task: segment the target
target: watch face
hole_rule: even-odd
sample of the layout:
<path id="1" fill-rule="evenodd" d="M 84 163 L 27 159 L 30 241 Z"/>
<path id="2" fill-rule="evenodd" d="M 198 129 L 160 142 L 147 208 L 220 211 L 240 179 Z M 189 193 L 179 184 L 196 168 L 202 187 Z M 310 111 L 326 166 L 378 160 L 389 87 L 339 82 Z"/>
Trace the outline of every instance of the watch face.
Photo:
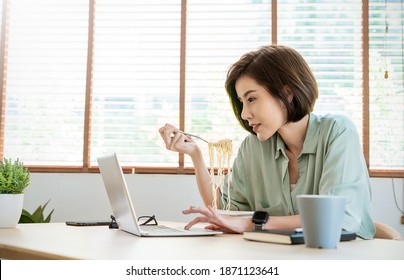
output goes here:
<path id="1" fill-rule="evenodd" d="M 265 223 L 267 221 L 268 217 L 269 216 L 267 212 L 263 211 L 256 211 L 253 216 L 252 219 L 254 223 Z"/>

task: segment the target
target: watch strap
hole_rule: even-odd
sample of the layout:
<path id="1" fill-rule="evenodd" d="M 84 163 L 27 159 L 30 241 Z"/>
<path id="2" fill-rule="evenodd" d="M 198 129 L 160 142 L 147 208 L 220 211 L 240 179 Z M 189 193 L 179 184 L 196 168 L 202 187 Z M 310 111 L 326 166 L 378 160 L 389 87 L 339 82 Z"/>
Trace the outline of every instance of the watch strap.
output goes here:
<path id="1" fill-rule="evenodd" d="M 263 230 L 263 228 L 264 224 L 253 224 L 254 229 L 255 231 L 262 230 Z"/>

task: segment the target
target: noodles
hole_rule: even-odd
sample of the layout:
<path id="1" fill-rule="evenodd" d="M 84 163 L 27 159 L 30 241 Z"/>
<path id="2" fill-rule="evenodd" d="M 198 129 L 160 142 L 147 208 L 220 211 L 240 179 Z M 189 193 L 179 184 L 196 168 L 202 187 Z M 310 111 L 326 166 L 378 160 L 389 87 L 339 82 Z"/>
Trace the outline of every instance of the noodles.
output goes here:
<path id="1" fill-rule="evenodd" d="M 224 179 L 225 177 L 224 172 L 224 168 L 227 167 L 227 174 L 228 172 L 227 181 L 227 193 L 228 197 L 226 205 L 222 208 L 225 210 L 229 210 L 231 201 L 230 196 L 230 190 L 229 192 L 230 185 L 229 183 L 231 170 L 230 167 L 230 160 L 232 153 L 232 141 L 228 139 L 224 139 L 217 142 L 209 142 L 208 144 L 210 164 L 210 169 L 211 185 L 213 197 L 212 205 L 214 209 L 217 209 L 218 201 L 218 190 L 222 194 L 221 197 L 222 201 L 224 204 L 223 195 Z M 215 160 L 215 150 L 218 170 L 217 173 L 217 180 L 215 180 L 214 168 Z"/>

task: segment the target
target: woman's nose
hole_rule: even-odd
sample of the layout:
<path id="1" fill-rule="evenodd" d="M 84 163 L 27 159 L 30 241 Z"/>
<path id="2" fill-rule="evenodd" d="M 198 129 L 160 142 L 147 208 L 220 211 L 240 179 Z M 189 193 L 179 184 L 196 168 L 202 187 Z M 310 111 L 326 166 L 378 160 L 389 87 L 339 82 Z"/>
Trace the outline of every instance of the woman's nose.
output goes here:
<path id="1" fill-rule="evenodd" d="M 244 120 L 248 120 L 251 116 L 251 114 L 247 107 L 248 106 L 244 106 L 242 107 L 241 118 Z"/>

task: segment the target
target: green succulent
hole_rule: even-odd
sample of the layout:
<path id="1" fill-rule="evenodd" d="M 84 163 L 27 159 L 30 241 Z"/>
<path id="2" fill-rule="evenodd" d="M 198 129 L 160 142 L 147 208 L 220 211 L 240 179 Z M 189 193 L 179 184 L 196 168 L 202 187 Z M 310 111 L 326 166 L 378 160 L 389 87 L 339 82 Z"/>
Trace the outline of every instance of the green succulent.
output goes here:
<path id="1" fill-rule="evenodd" d="M 21 216 L 19 222 L 20 223 L 48 223 L 51 221 L 51 217 L 54 211 L 54 209 L 50 212 L 46 218 L 45 219 L 44 212 L 44 211 L 47 205 L 50 201 L 49 199 L 44 205 L 40 205 L 32 214 L 27 211 L 23 208 Z"/>
<path id="2" fill-rule="evenodd" d="M 25 189 L 30 183 L 30 175 L 28 169 L 24 167 L 22 162 L 18 159 L 13 162 L 13 160 L 4 158 L 4 160 L 0 162 L 0 194 L 22 194 Z"/>

